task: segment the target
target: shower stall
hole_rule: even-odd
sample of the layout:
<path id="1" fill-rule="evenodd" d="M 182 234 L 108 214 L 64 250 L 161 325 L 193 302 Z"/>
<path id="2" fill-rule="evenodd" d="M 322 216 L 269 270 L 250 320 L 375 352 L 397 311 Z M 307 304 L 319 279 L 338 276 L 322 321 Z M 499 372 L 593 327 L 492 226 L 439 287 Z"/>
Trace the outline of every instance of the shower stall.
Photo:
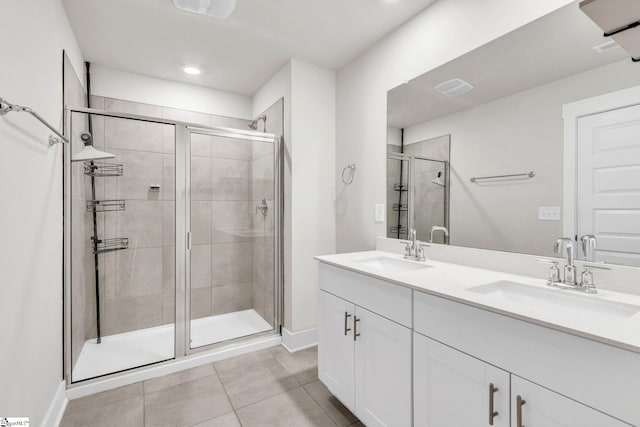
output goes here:
<path id="1" fill-rule="evenodd" d="M 162 108 L 156 112 L 116 100 L 103 99 L 99 109 L 78 108 L 67 111 L 70 141 L 65 150 L 65 373 L 68 384 L 80 383 L 108 375 L 187 357 L 194 353 L 232 347 L 253 340 L 279 335 L 282 312 L 280 236 L 281 216 L 280 138 L 274 135 L 250 130 L 248 121 L 236 120 L 236 127 L 212 126 L 207 118 L 202 124 L 165 118 Z M 76 160 L 77 155 L 90 138 L 94 148 L 114 157 L 101 160 Z"/>
<path id="2" fill-rule="evenodd" d="M 387 237 L 399 239 L 408 239 L 408 230 L 412 228 L 416 230 L 418 240 L 427 242 L 431 240 L 430 228 L 434 226 L 441 226 L 449 228 L 449 161 L 428 158 L 419 156 L 399 153 L 387 153 L 387 216 L 388 220 Z M 433 243 L 448 243 L 448 237 L 439 233 L 434 238 Z"/>

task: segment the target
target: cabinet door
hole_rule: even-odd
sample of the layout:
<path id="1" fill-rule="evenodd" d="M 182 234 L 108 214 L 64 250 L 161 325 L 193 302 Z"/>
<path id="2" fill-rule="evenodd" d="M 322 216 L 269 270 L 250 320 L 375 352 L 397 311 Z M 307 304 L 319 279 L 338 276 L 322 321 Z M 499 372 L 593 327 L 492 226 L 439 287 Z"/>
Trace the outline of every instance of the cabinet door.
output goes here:
<path id="1" fill-rule="evenodd" d="M 356 306 L 356 322 L 353 329 L 360 335 L 356 337 L 355 353 L 356 415 L 367 427 L 400 427 L 411 426 L 411 330 L 405 327 L 360 307 Z"/>
<path id="2" fill-rule="evenodd" d="M 351 410 L 355 411 L 354 388 L 354 346 L 353 333 L 354 305 L 344 300 L 326 292 L 320 290 L 318 340 L 318 371 L 319 379 L 325 384 L 335 397 Z M 345 324 L 347 329 L 345 333 Z"/>
<path id="3" fill-rule="evenodd" d="M 484 362 L 414 332 L 414 419 L 415 427 L 486 426 L 508 427 L 510 422 L 509 417 L 510 381 L 509 374 Z"/>
<path id="4" fill-rule="evenodd" d="M 512 389 L 511 393 L 512 415 L 512 427 L 628 427 L 629 425 L 570 399 L 516 376 L 512 375 L 511 381 Z M 521 421 L 517 420 L 520 415 Z"/>

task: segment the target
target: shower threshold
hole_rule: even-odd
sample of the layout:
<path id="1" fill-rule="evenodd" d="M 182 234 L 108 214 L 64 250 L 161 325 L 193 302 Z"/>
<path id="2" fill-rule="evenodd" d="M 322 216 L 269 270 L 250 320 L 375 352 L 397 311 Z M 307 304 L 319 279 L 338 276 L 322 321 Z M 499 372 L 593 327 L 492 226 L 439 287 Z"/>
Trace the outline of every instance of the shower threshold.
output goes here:
<path id="1" fill-rule="evenodd" d="M 171 324 L 102 337 L 102 344 L 97 344 L 95 339 L 87 340 L 84 344 L 72 373 L 72 381 L 76 382 L 175 358 L 174 357 L 174 325 Z M 254 309 L 195 319 L 191 323 L 191 348 L 195 348 L 268 331 L 274 329 Z"/>

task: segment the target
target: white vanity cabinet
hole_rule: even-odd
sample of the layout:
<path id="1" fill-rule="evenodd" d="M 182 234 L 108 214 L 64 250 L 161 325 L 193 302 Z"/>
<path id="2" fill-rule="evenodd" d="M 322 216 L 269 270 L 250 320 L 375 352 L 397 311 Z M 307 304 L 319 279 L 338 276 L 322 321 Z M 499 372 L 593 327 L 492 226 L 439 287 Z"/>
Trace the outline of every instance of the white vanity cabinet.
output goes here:
<path id="1" fill-rule="evenodd" d="M 408 427 L 412 425 L 411 384 L 412 380 L 411 359 L 411 328 L 392 319 L 410 322 L 411 304 L 411 290 L 399 300 L 391 297 L 391 303 L 383 298 L 387 286 L 396 287 L 383 281 L 360 295 L 361 277 L 366 281 L 375 279 L 327 266 L 321 266 L 321 287 L 319 307 L 318 364 L 318 377 L 340 401 L 344 404 L 368 427 Z M 376 313 L 375 309 L 383 311 L 386 316 Z"/>
<path id="2" fill-rule="evenodd" d="M 516 376 L 511 375 L 511 396 L 512 417 L 511 426 L 516 427 L 628 427 L 629 425 L 606 415 L 589 407 Z"/>
<path id="3" fill-rule="evenodd" d="M 505 420 L 496 418 L 493 425 L 517 427 L 607 427 L 640 426 L 640 357 L 635 353 L 425 293 L 414 292 L 414 406 L 416 427 L 465 425 L 488 426 L 487 396 L 480 389 L 489 382 L 498 382 L 499 371 L 510 376 L 510 403 L 511 423 L 503 424 Z M 461 423 L 430 423 L 431 417 L 423 424 L 424 417 L 443 412 L 442 403 L 431 404 L 432 397 L 423 390 L 433 394 L 435 390 L 446 390 L 451 399 L 466 400 L 459 403 L 461 409 L 468 405 L 470 413 L 485 410 L 482 421 Z M 503 401 L 493 400 L 498 413 L 505 406 Z M 503 400 L 502 388 L 493 398 Z M 455 391 L 443 386 L 448 383 L 453 384 Z M 518 396 L 526 403 L 518 405 Z M 482 375 L 486 375 L 483 385 Z M 519 413 L 522 422 L 518 423 Z"/>
<path id="4" fill-rule="evenodd" d="M 422 427 L 469 426 L 483 426 L 510 427 L 510 374 L 502 370 L 414 332 L 414 425 Z"/>
<path id="5" fill-rule="evenodd" d="M 491 365 L 414 332 L 414 426 L 420 427 L 470 426 L 521 427 L 624 427 L 628 425 L 591 408 Z"/>

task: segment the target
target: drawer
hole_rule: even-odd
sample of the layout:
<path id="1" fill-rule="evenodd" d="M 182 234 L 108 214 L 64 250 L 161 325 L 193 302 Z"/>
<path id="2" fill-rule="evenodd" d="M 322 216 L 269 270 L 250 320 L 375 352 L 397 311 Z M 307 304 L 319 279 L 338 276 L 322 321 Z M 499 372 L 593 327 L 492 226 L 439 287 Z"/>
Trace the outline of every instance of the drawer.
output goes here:
<path id="1" fill-rule="evenodd" d="M 408 288 L 394 284 L 369 276 L 320 262 L 319 273 L 319 281 L 320 289 L 335 295 L 407 327 L 411 327 L 412 290 Z"/>

